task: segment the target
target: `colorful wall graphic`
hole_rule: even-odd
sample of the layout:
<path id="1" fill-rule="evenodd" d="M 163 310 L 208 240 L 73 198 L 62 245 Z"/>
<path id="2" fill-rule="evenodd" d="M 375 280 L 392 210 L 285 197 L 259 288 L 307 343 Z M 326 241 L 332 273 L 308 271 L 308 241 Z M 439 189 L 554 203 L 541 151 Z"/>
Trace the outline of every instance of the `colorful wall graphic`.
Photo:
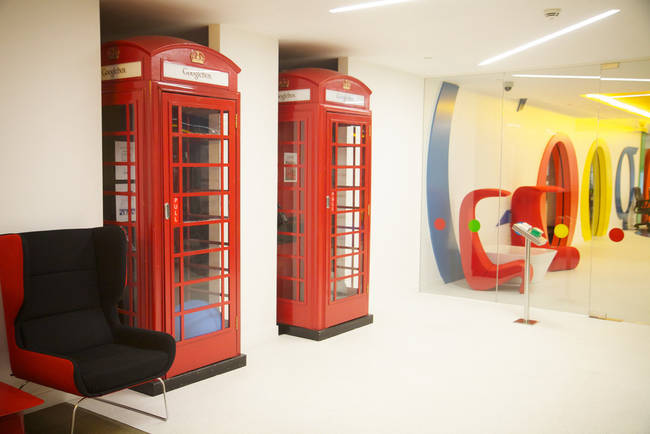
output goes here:
<path id="1" fill-rule="evenodd" d="M 464 278 L 457 241 L 453 230 L 449 189 L 449 143 L 451 124 L 458 87 L 457 85 L 451 83 L 443 82 L 434 110 L 429 140 L 426 177 L 426 194 L 430 240 L 440 275 L 446 284 Z"/>

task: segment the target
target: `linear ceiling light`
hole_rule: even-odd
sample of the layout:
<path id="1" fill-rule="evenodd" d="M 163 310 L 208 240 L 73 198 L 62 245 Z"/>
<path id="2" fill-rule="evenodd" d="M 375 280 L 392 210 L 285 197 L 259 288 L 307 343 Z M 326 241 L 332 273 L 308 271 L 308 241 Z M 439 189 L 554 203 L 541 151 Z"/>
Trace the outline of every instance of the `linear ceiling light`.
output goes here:
<path id="1" fill-rule="evenodd" d="M 580 75 L 554 75 L 532 74 L 512 74 L 513 77 L 530 78 L 542 78 L 575 79 L 600 79 L 600 76 Z"/>
<path id="2" fill-rule="evenodd" d="M 612 97 L 617 99 L 624 98 L 634 98 L 641 97 L 650 96 L 650 93 L 646 93 L 642 94 L 627 94 L 612 96 Z"/>
<path id="3" fill-rule="evenodd" d="M 480 66 L 487 65 L 520 52 L 533 47 L 544 43 L 563 35 L 599 21 L 612 15 L 618 13 L 621 9 L 612 9 L 605 12 L 572 25 L 558 31 L 545 36 L 498 55 L 485 60 L 478 64 Z"/>
<path id="4" fill-rule="evenodd" d="M 643 82 L 650 82 L 650 78 L 644 78 L 646 79 L 638 78 L 628 78 L 608 77 L 601 77 L 600 80 L 607 81 L 622 81 Z"/>
<path id="5" fill-rule="evenodd" d="M 411 0 L 380 0 L 376 1 L 363 3 L 331 9 L 328 11 L 331 13 L 336 13 L 347 12 L 357 10 L 377 7 L 406 2 Z"/>
<path id="6" fill-rule="evenodd" d="M 527 78 L 541 78 L 564 79 L 596 79 L 604 81 L 617 81 L 640 82 L 650 82 L 650 78 L 629 78 L 607 77 L 584 75 L 557 75 L 535 74 L 512 74 L 512 77 Z"/>
<path id="7" fill-rule="evenodd" d="M 629 112 L 643 116 L 650 119 L 650 112 L 639 108 L 635 106 L 618 101 L 616 98 L 604 95 L 598 94 L 586 94 L 585 97 L 595 100 L 599 101 L 606 104 Z"/>

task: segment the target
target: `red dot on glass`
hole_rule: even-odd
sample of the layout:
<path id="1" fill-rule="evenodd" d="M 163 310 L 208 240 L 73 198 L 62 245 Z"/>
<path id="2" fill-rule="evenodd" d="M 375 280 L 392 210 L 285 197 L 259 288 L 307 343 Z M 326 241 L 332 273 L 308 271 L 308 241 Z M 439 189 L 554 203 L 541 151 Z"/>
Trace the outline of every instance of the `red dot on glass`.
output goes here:
<path id="1" fill-rule="evenodd" d="M 620 242 L 624 237 L 624 231 L 619 228 L 612 228 L 609 233 L 609 237 L 612 241 L 616 242 Z"/>
<path id="2" fill-rule="evenodd" d="M 434 223 L 434 227 L 438 230 L 442 230 L 446 227 L 446 223 L 444 219 L 440 218 L 437 218 Z"/>

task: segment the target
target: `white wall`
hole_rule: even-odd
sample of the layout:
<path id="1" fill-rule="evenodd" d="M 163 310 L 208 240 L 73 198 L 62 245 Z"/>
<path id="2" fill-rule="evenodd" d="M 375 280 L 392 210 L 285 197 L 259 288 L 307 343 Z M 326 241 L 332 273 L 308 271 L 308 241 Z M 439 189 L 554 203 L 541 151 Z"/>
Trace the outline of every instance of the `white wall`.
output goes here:
<path id="1" fill-rule="evenodd" d="M 35 0 L 4 0 L 0 5 L 0 37 L 3 59 L 0 77 L 2 100 L 0 107 L 0 194 L 3 212 L 0 221 L 0 233 L 98 225 L 102 225 L 101 168 L 101 128 L 99 13 L 97 1 L 69 0 L 46 2 Z"/>
<path id="2" fill-rule="evenodd" d="M 418 291 L 418 280 L 420 229 L 420 201 L 422 154 L 422 106 L 424 87 L 424 78 L 368 63 L 354 58 L 348 58 L 341 62 L 341 71 L 357 78 L 364 82 L 373 92 L 370 98 L 370 108 L 372 112 L 372 180 L 370 278 L 369 282 L 371 307 L 378 296 L 391 296 L 398 297 L 406 292 Z"/>
<path id="3" fill-rule="evenodd" d="M 270 338 L 277 337 L 276 312 L 277 181 L 278 40 L 225 25 L 211 25 L 210 30 L 210 45 L 232 60 L 242 68 L 238 84 L 241 95 L 240 135 L 241 134 L 241 309 L 242 352 L 246 353 L 250 348 Z"/>
<path id="4" fill-rule="evenodd" d="M 34 0 L 3 0 L 0 4 L 0 50 L 4 59 L 0 71 L 0 196 L 2 200 L 0 219 L 0 233 L 63 228 L 100 226 L 102 222 L 101 161 L 101 124 L 99 2 L 86 0 L 58 0 L 54 2 Z M 4 321 L 4 311 L 0 309 L 0 380 L 16 384 L 16 379 L 8 379 L 10 371 Z"/>

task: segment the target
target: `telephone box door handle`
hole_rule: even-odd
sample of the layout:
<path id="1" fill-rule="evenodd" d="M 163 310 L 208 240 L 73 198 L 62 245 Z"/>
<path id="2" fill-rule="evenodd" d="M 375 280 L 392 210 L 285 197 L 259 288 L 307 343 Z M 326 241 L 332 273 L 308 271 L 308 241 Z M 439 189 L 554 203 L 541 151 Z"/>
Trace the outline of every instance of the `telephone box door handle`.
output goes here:
<path id="1" fill-rule="evenodd" d="M 169 203 L 165 203 L 164 206 L 164 216 L 166 220 L 169 220 L 170 218 L 170 205 Z"/>

